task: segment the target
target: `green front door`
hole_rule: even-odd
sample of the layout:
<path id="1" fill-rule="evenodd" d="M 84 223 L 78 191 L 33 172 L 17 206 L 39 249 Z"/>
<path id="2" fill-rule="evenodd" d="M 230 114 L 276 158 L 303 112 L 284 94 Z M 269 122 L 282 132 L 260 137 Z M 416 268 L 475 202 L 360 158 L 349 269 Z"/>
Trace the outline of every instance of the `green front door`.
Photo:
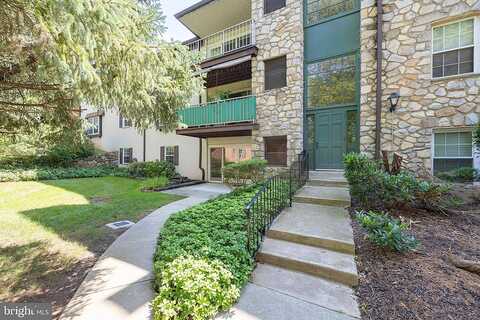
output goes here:
<path id="1" fill-rule="evenodd" d="M 327 110 L 317 111 L 307 115 L 308 126 L 310 127 L 308 140 L 310 145 L 309 147 L 311 162 L 311 167 L 315 169 L 339 169 L 343 168 L 343 157 L 347 152 L 357 151 L 358 138 L 357 127 L 357 112 L 355 107 L 351 108 L 339 108 Z"/>
<path id="2" fill-rule="evenodd" d="M 361 0 L 348 0 L 336 1 L 332 7 L 332 0 L 304 0 L 304 39 L 305 93 L 304 97 L 305 119 L 305 147 L 309 151 L 310 167 L 316 169 L 340 169 L 343 165 L 343 155 L 348 152 L 359 150 L 358 137 L 359 133 L 358 126 L 359 120 L 360 90 L 360 16 Z"/>
<path id="3" fill-rule="evenodd" d="M 342 155 L 344 154 L 345 126 L 345 120 L 342 112 L 335 111 L 333 112 L 326 111 L 322 112 L 317 112 L 315 116 L 315 126 L 316 146 L 315 150 L 316 168 L 325 168 L 332 169 L 340 167 L 342 160 Z"/>

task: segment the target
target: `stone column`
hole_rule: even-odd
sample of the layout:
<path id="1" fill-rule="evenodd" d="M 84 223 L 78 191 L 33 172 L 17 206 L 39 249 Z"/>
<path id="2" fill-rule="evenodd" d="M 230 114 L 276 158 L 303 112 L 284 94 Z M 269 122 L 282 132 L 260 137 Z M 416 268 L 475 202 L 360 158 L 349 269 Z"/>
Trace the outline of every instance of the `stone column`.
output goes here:
<path id="1" fill-rule="evenodd" d="M 258 49 L 258 55 L 252 61 L 252 89 L 257 98 L 257 121 L 260 129 L 253 131 L 253 149 L 255 157 L 264 158 L 264 146 L 263 137 L 287 135 L 288 161 L 289 165 L 297 154 L 303 150 L 303 24 L 303 1 L 293 0 L 286 0 L 286 7 L 264 15 L 264 0 L 252 0 L 252 18 L 255 22 L 256 40 L 256 45 Z M 287 63 L 287 87 L 265 91 L 264 86 L 264 61 L 273 58 L 286 55 Z"/>

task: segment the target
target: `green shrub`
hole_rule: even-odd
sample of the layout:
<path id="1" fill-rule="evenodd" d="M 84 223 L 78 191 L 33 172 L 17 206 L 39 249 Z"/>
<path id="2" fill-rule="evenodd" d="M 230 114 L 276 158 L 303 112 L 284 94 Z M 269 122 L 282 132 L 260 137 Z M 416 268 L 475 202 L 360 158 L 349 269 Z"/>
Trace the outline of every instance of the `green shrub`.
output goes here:
<path id="1" fill-rule="evenodd" d="M 20 134 L 7 138 L 0 139 L 0 168 L 10 169 L 19 168 L 23 169 L 27 168 L 44 167 L 67 167 L 71 165 L 74 160 L 85 158 L 94 154 L 95 150 L 94 146 L 88 137 L 85 136 L 80 122 L 74 125 L 70 130 L 61 130 L 47 126 L 41 126 L 36 132 L 29 134 Z"/>
<path id="2" fill-rule="evenodd" d="M 32 181 L 43 180 L 50 180 L 93 177 L 112 176 L 127 176 L 126 170 L 121 168 L 104 166 L 105 167 L 87 168 L 36 168 L 23 170 L 19 169 L 8 170 L 6 169 L 0 170 L 0 182 Z"/>
<path id="3" fill-rule="evenodd" d="M 180 257 L 171 262 L 166 264 L 161 273 L 162 282 L 157 297 L 153 300 L 152 309 L 155 320 L 175 320 L 210 319 L 220 310 L 226 310 L 239 298 L 239 289 L 234 283 L 232 273 L 224 268 L 220 262 L 198 259 L 191 257 Z"/>
<path id="4" fill-rule="evenodd" d="M 442 172 L 437 175 L 437 177 L 443 180 L 450 182 L 473 182 L 477 177 L 478 173 L 476 169 L 469 167 L 463 167 L 452 171 L 446 172 Z"/>
<path id="5" fill-rule="evenodd" d="M 163 176 L 169 179 L 171 179 L 178 175 L 175 170 L 175 166 L 171 162 L 167 161 L 160 161 L 156 161 L 144 162 L 134 162 L 129 164 L 127 168 L 130 175 L 136 177 L 154 177 Z"/>
<path id="6" fill-rule="evenodd" d="M 169 184 L 169 180 L 167 177 L 163 176 L 157 176 L 159 177 L 148 178 L 141 183 L 140 188 L 142 190 L 152 190 L 162 188 L 168 185 Z"/>
<path id="7" fill-rule="evenodd" d="M 160 293 L 165 284 L 163 275 L 170 267 L 170 263 L 181 257 L 186 256 L 202 260 L 214 265 L 219 264 L 232 274 L 235 287 L 240 289 L 247 281 L 253 269 L 253 261 L 247 249 L 247 235 L 245 229 L 247 221 L 244 208 L 258 190 L 258 186 L 251 186 L 238 189 L 228 194 L 174 214 L 167 221 L 161 231 L 154 259 L 155 287 Z M 197 305 L 200 301 L 196 297 L 186 296 L 178 292 L 173 299 L 180 305 Z M 220 310 L 228 304 L 220 304 L 214 300 L 200 302 L 205 304 L 208 310 Z M 191 308 L 191 314 L 179 319 L 205 319 L 201 310 L 196 311 Z M 215 280 L 211 279 L 204 285 L 215 287 L 219 285 Z M 171 305 L 161 306 L 157 300 L 156 310 L 163 308 L 170 310 Z M 232 286 L 224 289 L 224 294 L 228 296 Z M 228 305 L 232 305 L 233 301 L 229 301 Z"/>
<path id="8" fill-rule="evenodd" d="M 404 252 L 409 250 L 413 250 L 417 247 L 419 243 L 414 236 L 407 234 L 406 232 L 409 228 L 408 224 L 406 224 L 384 213 L 378 213 L 370 211 L 369 213 L 363 212 L 356 213 L 356 219 L 366 230 L 368 234 L 367 238 L 378 246 L 386 247 L 399 252 Z"/>
<path id="9" fill-rule="evenodd" d="M 223 170 L 224 180 L 227 184 L 234 186 L 241 186 L 246 184 L 251 183 L 255 184 L 261 181 L 265 178 L 265 171 L 267 164 L 267 160 L 255 159 L 250 159 L 252 160 L 247 160 L 229 164 L 224 166 Z"/>
<path id="10" fill-rule="evenodd" d="M 345 169 L 345 175 L 350 185 L 350 192 L 353 199 L 364 209 L 382 209 L 395 208 L 405 206 L 415 206 L 434 211 L 442 211 L 448 198 L 449 186 L 438 185 L 428 181 L 424 181 L 416 178 L 413 174 L 403 171 L 396 175 L 390 175 L 382 170 L 380 163 L 370 159 L 365 155 L 354 153 L 347 154 L 344 159 Z"/>

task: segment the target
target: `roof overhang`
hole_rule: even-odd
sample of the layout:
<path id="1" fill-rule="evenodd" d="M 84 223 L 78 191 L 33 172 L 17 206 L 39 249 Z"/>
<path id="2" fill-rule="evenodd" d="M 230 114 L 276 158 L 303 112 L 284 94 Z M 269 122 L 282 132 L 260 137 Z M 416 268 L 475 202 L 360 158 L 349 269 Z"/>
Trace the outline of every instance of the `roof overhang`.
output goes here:
<path id="1" fill-rule="evenodd" d="M 198 2 L 175 15 L 176 18 L 198 37 L 202 38 L 242 22 L 250 19 L 251 15 L 251 0 L 203 0 Z"/>
<path id="2" fill-rule="evenodd" d="M 251 46 L 234 51 L 217 58 L 212 59 L 205 61 L 200 64 L 201 73 L 206 72 L 217 69 L 221 69 L 235 65 L 240 64 L 251 59 L 252 56 L 257 56 L 258 50 L 256 46 L 253 45 Z"/>
<path id="3" fill-rule="evenodd" d="M 200 138 L 222 137 L 245 136 L 252 136 L 252 130 L 258 129 L 259 125 L 252 122 L 247 123 L 241 123 L 225 125 L 198 127 L 179 129 L 176 130 L 176 134 L 181 135 Z"/>

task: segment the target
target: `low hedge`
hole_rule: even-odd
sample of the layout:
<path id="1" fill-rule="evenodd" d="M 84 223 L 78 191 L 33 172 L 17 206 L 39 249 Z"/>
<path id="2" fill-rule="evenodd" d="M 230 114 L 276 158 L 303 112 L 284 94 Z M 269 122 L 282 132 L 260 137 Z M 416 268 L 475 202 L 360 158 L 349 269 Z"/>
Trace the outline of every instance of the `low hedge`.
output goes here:
<path id="1" fill-rule="evenodd" d="M 103 166 L 104 167 L 88 168 L 44 168 L 22 169 L 0 169 L 0 182 L 32 181 L 43 180 L 52 180 L 78 178 L 96 177 L 111 176 L 128 176 L 126 169 L 122 168 Z"/>
<path id="2" fill-rule="evenodd" d="M 235 301 L 239 295 L 240 290 L 247 281 L 253 268 L 254 262 L 247 250 L 246 217 L 244 213 L 244 208 L 258 190 L 256 186 L 240 188 L 223 196 L 172 215 L 165 224 L 159 236 L 158 244 L 154 258 L 155 284 L 158 294 L 152 305 L 155 320 L 181 319 L 209 319 L 217 312 L 229 308 Z"/>
<path id="3" fill-rule="evenodd" d="M 177 176 L 176 172 L 175 167 L 171 162 L 167 161 L 160 161 L 135 162 L 131 163 L 127 167 L 128 172 L 130 176 L 137 177 L 143 177 L 150 178 L 154 177 L 163 176 L 169 179 L 171 179 Z"/>
<path id="4" fill-rule="evenodd" d="M 223 167 L 223 176 L 226 184 L 234 186 L 242 186 L 246 185 L 250 183 L 257 183 L 261 181 L 265 178 L 265 170 L 267 167 L 267 161 L 260 159 L 252 159 L 229 164 L 228 164 Z"/>

